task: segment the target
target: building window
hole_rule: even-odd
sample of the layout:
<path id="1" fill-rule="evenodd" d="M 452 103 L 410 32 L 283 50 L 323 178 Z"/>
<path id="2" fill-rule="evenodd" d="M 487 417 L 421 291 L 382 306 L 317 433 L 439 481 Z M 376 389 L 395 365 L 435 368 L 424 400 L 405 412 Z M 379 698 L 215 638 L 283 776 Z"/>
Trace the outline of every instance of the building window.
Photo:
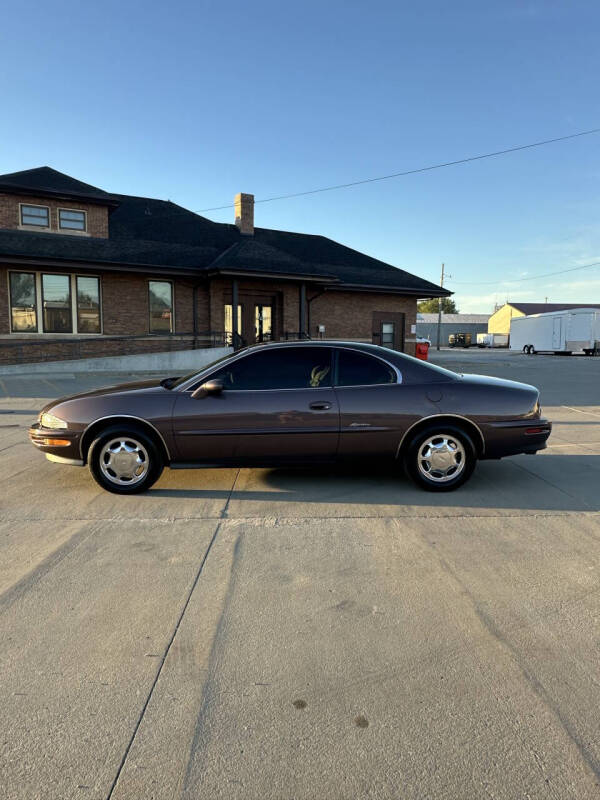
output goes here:
<path id="1" fill-rule="evenodd" d="M 227 344 L 232 344 L 233 334 L 233 325 L 232 304 L 224 304 L 224 324 L 225 340 Z M 237 332 L 241 337 L 242 327 L 242 305 L 238 303 L 237 312 Z"/>
<path id="2" fill-rule="evenodd" d="M 77 303 L 77 329 L 79 333 L 101 333 L 100 294 L 99 278 L 95 277 L 77 276 L 76 281 Z"/>
<path id="3" fill-rule="evenodd" d="M 49 228 L 49 208 L 44 206 L 26 205 L 21 204 L 20 208 L 21 218 L 21 225 L 28 226 L 44 227 Z"/>
<path id="4" fill-rule="evenodd" d="M 42 274 L 42 295 L 43 327 L 44 333 L 71 333 L 73 328 L 71 300 L 70 275 Z"/>
<path id="5" fill-rule="evenodd" d="M 149 328 L 151 333 L 171 333 L 173 330 L 173 289 L 171 281 L 155 281 L 151 280 L 149 283 L 149 307 L 150 315 Z"/>
<path id="6" fill-rule="evenodd" d="M 84 211 L 64 209 L 59 209 L 59 229 L 65 229 L 86 232 L 86 212 Z"/>
<path id="7" fill-rule="evenodd" d="M 12 332 L 18 333 L 23 332 L 37 332 L 38 328 L 37 322 L 36 277 L 34 273 L 24 273 L 10 272 L 11 328 Z"/>
<path id="8" fill-rule="evenodd" d="M 395 327 L 394 323 L 387 323 L 383 322 L 381 326 L 381 342 L 382 346 L 387 347 L 393 350 L 395 338 Z"/>

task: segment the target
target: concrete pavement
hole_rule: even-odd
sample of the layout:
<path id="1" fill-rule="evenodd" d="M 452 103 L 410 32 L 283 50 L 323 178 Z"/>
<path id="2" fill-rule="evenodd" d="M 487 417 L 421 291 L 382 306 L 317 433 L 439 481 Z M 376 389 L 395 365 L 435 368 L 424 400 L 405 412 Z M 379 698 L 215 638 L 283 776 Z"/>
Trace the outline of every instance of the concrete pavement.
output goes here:
<path id="1" fill-rule="evenodd" d="M 480 464 L 468 486 L 448 495 L 425 494 L 395 475 L 354 470 L 244 470 L 168 471 L 147 495 L 121 498 L 101 492 L 85 470 L 49 464 L 26 443 L 25 426 L 46 398 L 94 386 L 94 377 L 5 378 L 0 406 L 0 477 L 2 481 L 0 537 L 0 795 L 9 798 L 430 798 L 598 797 L 600 779 L 600 747 L 597 619 L 600 615 L 600 359 L 530 358 L 508 353 L 444 352 L 434 357 L 449 368 L 526 380 L 541 387 L 545 412 L 555 423 L 550 448 L 541 455 Z"/>

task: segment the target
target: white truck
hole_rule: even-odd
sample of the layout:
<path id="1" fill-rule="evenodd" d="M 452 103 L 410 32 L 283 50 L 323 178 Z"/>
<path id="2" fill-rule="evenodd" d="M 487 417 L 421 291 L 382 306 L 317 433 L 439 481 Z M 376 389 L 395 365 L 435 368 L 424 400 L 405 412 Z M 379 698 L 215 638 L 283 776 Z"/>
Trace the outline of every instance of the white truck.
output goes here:
<path id="1" fill-rule="evenodd" d="M 582 307 L 578 309 L 550 312 L 511 319 L 510 336 L 510 349 L 529 354 L 542 352 L 567 354 L 582 351 L 587 355 L 600 355 L 600 310 Z"/>
<path id="2" fill-rule="evenodd" d="M 489 348 L 508 347 L 509 341 L 508 335 L 495 333 L 477 333 L 477 346 L 480 348 L 491 347 Z"/>

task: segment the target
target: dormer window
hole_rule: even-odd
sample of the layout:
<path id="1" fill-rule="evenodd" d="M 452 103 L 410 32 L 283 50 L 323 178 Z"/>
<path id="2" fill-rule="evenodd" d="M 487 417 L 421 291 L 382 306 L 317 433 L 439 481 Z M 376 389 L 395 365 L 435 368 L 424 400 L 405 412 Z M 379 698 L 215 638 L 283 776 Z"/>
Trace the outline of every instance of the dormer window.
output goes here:
<path id="1" fill-rule="evenodd" d="M 86 211 L 67 209 L 60 208 L 58 212 L 59 229 L 64 230 L 71 230 L 85 232 L 86 230 Z"/>
<path id="2" fill-rule="evenodd" d="M 49 227 L 49 209 L 47 206 L 29 205 L 21 204 L 20 209 L 22 226 L 31 226 L 47 228 Z"/>

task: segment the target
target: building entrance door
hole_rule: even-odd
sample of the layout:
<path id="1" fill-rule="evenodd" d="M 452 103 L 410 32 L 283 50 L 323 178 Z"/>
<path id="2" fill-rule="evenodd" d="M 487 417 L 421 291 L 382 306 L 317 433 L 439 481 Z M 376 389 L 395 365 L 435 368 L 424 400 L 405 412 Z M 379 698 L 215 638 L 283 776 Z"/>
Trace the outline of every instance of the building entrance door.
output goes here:
<path id="1" fill-rule="evenodd" d="M 255 304 L 255 342 L 264 342 L 272 340 L 272 326 L 273 310 L 271 305 L 261 304 Z"/>
<path id="2" fill-rule="evenodd" d="M 372 339 L 373 343 L 392 349 L 404 351 L 404 338 L 405 316 L 403 312 L 373 312 L 373 318 Z"/>

